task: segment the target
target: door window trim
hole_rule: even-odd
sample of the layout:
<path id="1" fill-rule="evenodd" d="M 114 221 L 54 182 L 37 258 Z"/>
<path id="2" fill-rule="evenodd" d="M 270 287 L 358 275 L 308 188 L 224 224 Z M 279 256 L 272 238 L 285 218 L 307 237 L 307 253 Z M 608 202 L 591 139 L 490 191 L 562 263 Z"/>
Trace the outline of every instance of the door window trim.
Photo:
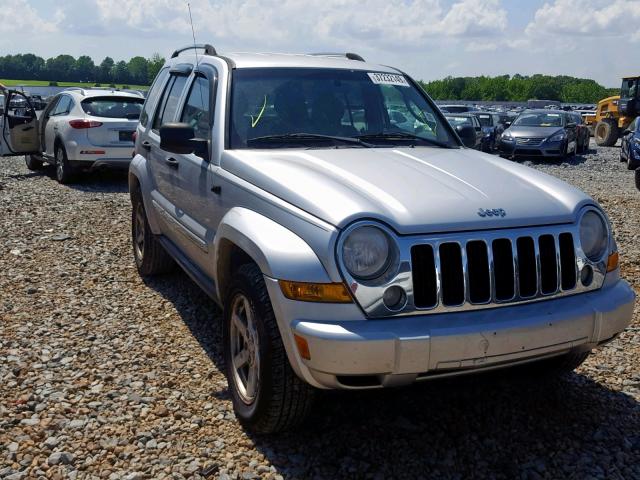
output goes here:
<path id="1" fill-rule="evenodd" d="M 175 71 L 172 69 L 166 84 L 165 85 L 161 96 L 155 107 L 153 118 L 151 122 L 151 131 L 158 135 L 160 130 L 153 127 L 160 114 L 160 109 L 164 115 L 164 109 L 166 106 L 166 102 L 167 96 L 171 91 L 178 77 L 187 77 L 187 80 L 178 100 L 173 120 L 178 112 L 179 111 L 186 93 L 187 82 L 191 72 L 185 74 L 183 71 Z"/>
<path id="2" fill-rule="evenodd" d="M 213 65 L 200 65 L 192 74 L 184 95 L 178 109 L 179 115 L 175 118 L 182 119 L 186 105 L 195 82 L 199 76 L 208 80 L 208 85 L 210 90 L 209 95 L 209 107 L 210 111 L 209 126 L 211 130 L 215 124 L 215 112 L 217 95 L 218 77 L 218 71 Z"/>

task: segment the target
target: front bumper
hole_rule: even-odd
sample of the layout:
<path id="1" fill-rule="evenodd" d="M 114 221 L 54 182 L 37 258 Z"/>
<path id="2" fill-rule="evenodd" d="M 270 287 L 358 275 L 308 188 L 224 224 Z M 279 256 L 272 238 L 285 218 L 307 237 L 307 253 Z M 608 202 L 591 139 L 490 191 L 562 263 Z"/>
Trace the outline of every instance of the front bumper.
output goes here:
<path id="1" fill-rule="evenodd" d="M 499 146 L 500 154 L 507 156 L 530 156 L 553 157 L 560 157 L 564 156 L 567 150 L 565 146 L 565 141 L 550 142 L 545 140 L 539 145 L 533 145 L 517 144 L 516 141 L 506 142 L 501 139 Z"/>
<path id="2" fill-rule="evenodd" d="M 566 353 L 572 350 L 589 350 L 615 337 L 631 322 L 635 294 L 626 282 L 620 280 L 597 291 L 563 298 L 488 310 L 357 321 L 280 320 L 281 328 L 289 328 L 290 332 L 283 335 L 291 363 L 299 376 L 319 388 L 348 388 L 394 386 L 432 377 L 466 373 L 482 369 L 502 367 Z M 311 360 L 301 359 L 294 345 L 287 345 L 289 333 L 301 336 L 308 342 Z"/>

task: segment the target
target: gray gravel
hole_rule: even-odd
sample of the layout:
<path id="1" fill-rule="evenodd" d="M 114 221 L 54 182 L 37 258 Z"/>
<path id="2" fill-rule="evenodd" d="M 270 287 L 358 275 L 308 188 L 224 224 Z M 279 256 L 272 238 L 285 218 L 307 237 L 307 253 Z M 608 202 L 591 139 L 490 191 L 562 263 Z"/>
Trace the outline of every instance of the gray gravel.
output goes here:
<path id="1" fill-rule="evenodd" d="M 321 396 L 311 421 L 301 431 L 270 438 L 246 434 L 234 417 L 223 374 L 218 309 L 180 272 L 144 283 L 135 272 L 129 245 L 130 209 L 125 175 L 92 174 L 71 187 L 56 184 L 51 170 L 31 174 L 20 157 L 0 163 L 0 479 L 44 478 L 240 478 L 453 478 L 532 479 L 640 478 L 640 315 L 636 312 L 633 325 L 615 341 L 591 357 L 578 373 L 556 382 L 503 373 L 428 383 L 405 389 L 359 393 L 330 392 Z M 531 165 L 576 184 L 602 203 L 613 221 L 622 255 L 622 274 L 640 290 L 640 211 L 631 173 L 617 160 L 618 148 L 601 149 L 567 162 Z"/>

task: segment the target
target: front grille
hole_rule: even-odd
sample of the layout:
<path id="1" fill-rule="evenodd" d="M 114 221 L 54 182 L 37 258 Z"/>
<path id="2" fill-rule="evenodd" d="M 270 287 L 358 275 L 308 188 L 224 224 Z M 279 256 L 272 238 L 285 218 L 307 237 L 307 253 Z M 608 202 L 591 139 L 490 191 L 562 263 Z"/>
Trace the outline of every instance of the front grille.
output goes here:
<path id="1" fill-rule="evenodd" d="M 543 137 L 517 137 L 516 140 L 516 145 L 535 146 L 533 147 L 538 146 L 542 144 L 542 142 L 546 139 Z"/>
<path id="2" fill-rule="evenodd" d="M 448 307 L 457 307 L 467 304 L 476 305 L 524 301 L 575 289 L 577 280 L 574 240 L 571 232 L 554 232 L 535 235 L 517 235 L 502 239 L 498 236 L 462 241 L 445 241 L 413 245 L 411 249 L 414 304 L 417 309 L 431 309 L 439 306 Z"/>

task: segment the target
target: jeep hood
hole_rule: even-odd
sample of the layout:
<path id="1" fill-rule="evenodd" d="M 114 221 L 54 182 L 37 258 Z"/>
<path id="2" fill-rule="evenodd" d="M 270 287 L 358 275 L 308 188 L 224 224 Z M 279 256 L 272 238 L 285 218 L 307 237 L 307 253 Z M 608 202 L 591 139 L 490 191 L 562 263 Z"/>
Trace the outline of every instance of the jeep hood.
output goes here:
<path id="1" fill-rule="evenodd" d="M 446 149 L 426 147 L 410 148 L 377 148 L 236 150 L 224 152 L 221 166 L 227 171 L 339 228 L 359 219 L 377 219 L 388 224 L 400 234 L 409 234 L 512 227 L 573 222 L 580 207 L 593 201 L 582 192 L 553 177 L 504 159 L 468 149 Z M 507 211 L 504 217 L 479 216 L 478 209 L 501 209 Z"/>

